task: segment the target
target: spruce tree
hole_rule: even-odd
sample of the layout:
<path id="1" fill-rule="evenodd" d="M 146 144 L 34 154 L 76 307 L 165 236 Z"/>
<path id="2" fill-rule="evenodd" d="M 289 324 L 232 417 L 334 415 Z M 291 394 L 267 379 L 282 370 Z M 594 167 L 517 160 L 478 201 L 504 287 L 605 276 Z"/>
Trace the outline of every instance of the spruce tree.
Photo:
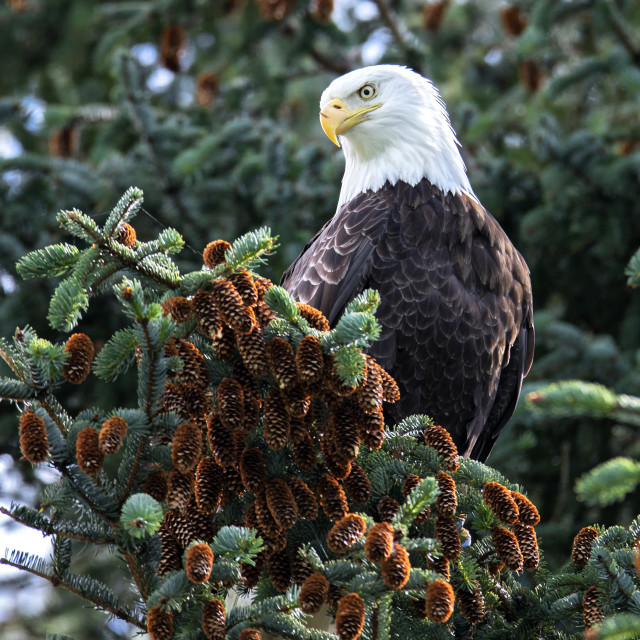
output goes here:
<path id="1" fill-rule="evenodd" d="M 110 337 L 74 332 L 63 342 L 48 342 L 27 325 L 0 345 L 0 355 L 13 374 L 0 380 L 0 397 L 15 404 L 20 415 L 18 430 L 22 454 L 32 465 L 48 464 L 58 476 L 43 489 L 38 509 L 15 503 L 1 513 L 53 539 L 50 560 L 16 549 L 0 562 L 41 578 L 159 640 L 278 637 L 345 640 L 411 637 L 506 638 L 582 638 L 632 638 L 640 631 L 638 556 L 639 521 L 625 527 L 586 526 L 576 533 L 570 561 L 554 572 L 546 566 L 535 532 L 541 516 L 520 487 L 489 466 L 459 456 L 449 434 L 426 416 L 413 416 L 390 428 L 385 423 L 383 405 L 399 399 L 396 383 L 363 350 L 378 336 L 376 292 L 366 291 L 352 301 L 333 329 L 318 310 L 293 301 L 285 291 L 255 271 L 277 245 L 267 228 L 252 232 L 231 243 L 219 239 L 205 246 L 201 269 L 182 273 L 172 258 L 184 248 L 180 233 L 168 228 L 152 241 L 141 241 L 131 223 L 142 206 L 142 191 L 129 188 L 102 225 L 79 210 L 61 211 L 57 221 L 77 242 L 52 245 L 23 256 L 17 270 L 25 277 L 60 276 L 48 311 L 49 324 L 67 334 L 76 330 L 96 296 L 113 295 L 121 306 L 121 327 Z M 98 406 L 70 412 L 57 398 L 65 384 L 81 385 L 92 375 L 106 388 L 131 370 L 136 378 L 122 406 Z M 77 544 L 109 548 L 119 559 L 127 591 L 76 570 Z M 582 485 L 588 498 L 615 499 L 625 495 L 617 473 L 617 493 L 598 494 L 598 483 L 607 482 L 602 468 Z M 97 356 L 93 342 L 105 340 Z"/>
<path id="2" fill-rule="evenodd" d="M 637 213 L 639 60 L 638 5 L 627 0 L 558 3 L 545 0 L 416 3 L 402 0 L 335 6 L 328 0 L 229 0 L 207 3 L 112 3 L 82 0 L 41 3 L 36 0 L 8 0 L 0 6 L 0 149 L 0 335 L 8 336 L 29 324 L 49 344 L 66 344 L 68 330 L 48 325 L 48 304 L 55 287 L 52 278 L 22 279 L 14 266 L 26 253 L 63 242 L 81 252 L 85 248 L 60 228 L 52 212 L 77 207 L 103 225 L 110 207 L 133 182 L 145 189 L 146 204 L 135 222 L 138 237 L 155 238 L 167 226 L 180 230 L 186 248 L 174 257 L 182 275 L 200 270 L 203 244 L 220 236 L 229 240 L 268 225 L 281 243 L 260 272 L 274 281 L 335 208 L 341 167 L 317 127 L 317 99 L 330 80 L 349 69 L 377 62 L 408 64 L 432 78 L 446 100 L 476 192 L 524 253 L 533 275 L 537 340 L 536 359 L 522 398 L 533 392 L 531 403 L 522 405 L 496 446 L 489 463 L 523 486 L 544 515 L 538 529 L 552 571 L 563 565 L 571 538 L 585 525 L 628 526 L 640 509 L 633 490 L 616 502 L 574 500 L 575 481 L 609 460 L 625 460 L 614 476 L 632 488 L 638 456 L 637 425 L 607 399 L 602 409 L 572 411 L 570 403 L 590 389 L 558 388 L 553 394 L 565 413 L 545 410 L 543 386 L 567 380 L 586 380 L 599 395 L 625 400 L 640 396 L 637 323 L 639 295 L 624 286 L 623 269 L 640 242 Z M 60 402 L 75 414 L 82 408 L 132 406 L 128 393 L 137 382 L 135 367 L 130 367 L 109 384 L 93 374 L 81 385 L 63 384 L 56 392 Z M 120 304 L 114 295 L 95 296 L 82 316 L 82 331 L 99 343 L 116 334 L 126 342 Z M 39 489 L 48 464 L 21 463 L 13 406 L 0 402 L 0 451 L 17 461 L 11 470 Z M 115 581 L 116 567 L 108 553 L 76 560 L 107 582 Z M 80 311 L 87 302 L 75 285 L 67 285 L 70 306 Z M 83 634 L 99 636 L 87 618 L 82 618 Z M 11 485 L 4 473 L 0 483 L 4 498 Z M 613 477 L 605 466 L 603 491 Z"/>

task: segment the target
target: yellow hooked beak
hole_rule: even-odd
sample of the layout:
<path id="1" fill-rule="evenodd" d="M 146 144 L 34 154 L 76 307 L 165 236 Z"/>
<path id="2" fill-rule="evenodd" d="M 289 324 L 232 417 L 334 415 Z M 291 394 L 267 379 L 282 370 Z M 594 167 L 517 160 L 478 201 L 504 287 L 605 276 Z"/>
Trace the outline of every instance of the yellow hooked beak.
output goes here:
<path id="1" fill-rule="evenodd" d="M 348 110 L 341 99 L 337 98 L 330 101 L 320 112 L 320 120 L 322 128 L 329 139 L 340 148 L 338 136 L 344 133 L 357 124 L 368 119 L 366 115 L 372 111 L 383 105 L 379 104 L 374 104 L 361 109 L 352 110 Z"/>

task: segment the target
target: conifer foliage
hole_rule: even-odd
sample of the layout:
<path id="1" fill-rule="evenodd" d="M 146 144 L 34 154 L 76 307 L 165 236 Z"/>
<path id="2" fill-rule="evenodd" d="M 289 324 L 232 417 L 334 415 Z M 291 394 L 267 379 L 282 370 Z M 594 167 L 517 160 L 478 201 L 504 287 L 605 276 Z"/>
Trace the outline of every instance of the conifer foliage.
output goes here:
<path id="1" fill-rule="evenodd" d="M 627 529 L 586 527 L 576 537 L 571 562 L 552 577 L 538 570 L 543 561 L 535 529 L 540 515 L 522 490 L 485 465 L 459 457 L 448 433 L 425 416 L 414 416 L 393 427 L 385 425 L 384 405 L 397 399 L 397 387 L 372 358 L 361 353 L 378 335 L 376 292 L 366 291 L 352 301 L 333 329 L 317 311 L 293 301 L 285 291 L 254 272 L 276 245 L 267 228 L 248 234 L 231 244 L 215 240 L 204 249 L 202 269 L 182 274 L 171 257 L 183 247 L 179 233 L 169 228 L 153 241 L 140 240 L 131 223 L 142 202 L 142 192 L 130 188 L 101 226 L 79 210 L 60 212 L 60 225 L 87 248 L 72 251 L 58 244 L 24 256 L 18 267 L 25 276 L 64 274 L 50 303 L 49 322 L 59 331 L 73 332 L 96 295 L 113 294 L 122 307 L 123 325 L 94 357 L 94 344 L 108 337 L 74 333 L 64 345 L 42 340 L 28 326 L 0 344 L 0 354 L 14 375 L 0 380 L 0 398 L 14 402 L 22 414 L 16 428 L 23 454 L 32 464 L 48 464 L 60 477 L 47 488 L 41 511 L 15 504 L 1 513 L 56 539 L 51 562 L 15 550 L 0 561 L 45 579 L 159 639 L 258 638 L 263 632 L 296 639 L 381 640 L 394 637 L 582 637 L 583 628 L 596 635 L 601 624 L 634 626 L 640 594 L 637 554 L 640 521 Z M 131 368 L 138 379 L 125 407 L 91 407 L 72 415 L 55 397 L 63 383 L 81 384 L 91 372 L 107 386 Z M 71 570 L 70 540 L 116 549 L 133 596 L 116 596 L 116 588 Z M 309 616 L 325 608 L 330 626 L 315 629 Z M 237 595 L 253 589 L 246 604 L 238 605 Z"/>

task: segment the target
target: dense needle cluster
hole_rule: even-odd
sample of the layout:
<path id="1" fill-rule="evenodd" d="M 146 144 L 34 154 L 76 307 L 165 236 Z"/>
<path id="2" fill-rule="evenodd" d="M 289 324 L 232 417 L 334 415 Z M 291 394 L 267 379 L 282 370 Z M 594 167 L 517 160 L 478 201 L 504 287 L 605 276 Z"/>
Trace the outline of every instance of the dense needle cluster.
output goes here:
<path id="1" fill-rule="evenodd" d="M 362 445 L 379 447 L 385 435 L 381 403 L 398 399 L 397 385 L 371 358 L 367 358 L 366 376 L 360 387 L 346 387 L 337 378 L 332 355 L 324 353 L 318 335 L 307 335 L 296 344 L 277 336 L 269 336 L 264 329 L 275 316 L 264 300 L 271 283 L 241 268 L 215 280 L 187 298 L 176 297 L 165 300 L 164 309 L 176 322 L 186 321 L 191 313 L 202 339 L 210 341 L 211 351 L 219 359 L 230 362 L 231 373 L 219 382 L 213 396 L 209 390 L 209 376 L 205 352 L 200 344 L 183 338 L 169 340 L 165 354 L 178 358 L 183 365 L 166 381 L 164 407 L 185 419 L 172 436 L 172 469 L 169 474 L 167 498 L 170 509 L 176 512 L 169 523 L 178 528 L 181 548 L 187 538 L 181 519 L 189 504 L 201 517 L 210 517 L 229 494 L 247 491 L 254 496 L 246 521 L 264 537 L 268 553 L 286 544 L 286 533 L 300 518 L 315 520 L 319 507 L 336 523 L 350 512 L 344 489 L 360 504 L 368 502 L 371 490 L 366 472 L 354 462 Z M 295 465 L 304 473 L 320 472 L 312 486 L 299 479 L 270 477 L 265 462 L 265 451 L 256 445 L 254 434 L 260 429 L 269 451 L 290 450 Z M 205 266 L 211 269 L 224 265 L 230 246 L 226 241 L 215 241 L 206 246 L 203 255 Z M 316 309 L 298 303 L 299 314 L 317 331 L 329 331 L 328 321 Z"/>

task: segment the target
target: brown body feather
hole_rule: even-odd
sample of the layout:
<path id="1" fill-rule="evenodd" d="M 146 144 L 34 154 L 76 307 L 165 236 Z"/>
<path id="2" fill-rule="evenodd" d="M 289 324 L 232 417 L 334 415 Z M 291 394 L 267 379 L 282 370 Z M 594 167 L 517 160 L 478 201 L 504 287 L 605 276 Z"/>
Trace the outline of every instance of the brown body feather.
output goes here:
<path id="1" fill-rule="evenodd" d="M 359 194 L 341 208 L 305 248 L 283 276 L 282 284 L 296 299 L 320 309 L 333 325 L 348 302 L 365 288 L 377 289 L 383 299 L 376 315 L 382 327 L 380 339 L 368 350 L 399 383 L 402 398 L 388 410 L 393 422 L 415 413 L 426 413 L 450 432 L 461 454 L 485 461 L 500 431 L 514 411 L 523 378 L 529 370 L 533 356 L 534 337 L 531 286 L 527 265 L 495 219 L 477 202 L 467 195 L 445 194 L 426 179 L 414 186 L 402 182 Z"/>

